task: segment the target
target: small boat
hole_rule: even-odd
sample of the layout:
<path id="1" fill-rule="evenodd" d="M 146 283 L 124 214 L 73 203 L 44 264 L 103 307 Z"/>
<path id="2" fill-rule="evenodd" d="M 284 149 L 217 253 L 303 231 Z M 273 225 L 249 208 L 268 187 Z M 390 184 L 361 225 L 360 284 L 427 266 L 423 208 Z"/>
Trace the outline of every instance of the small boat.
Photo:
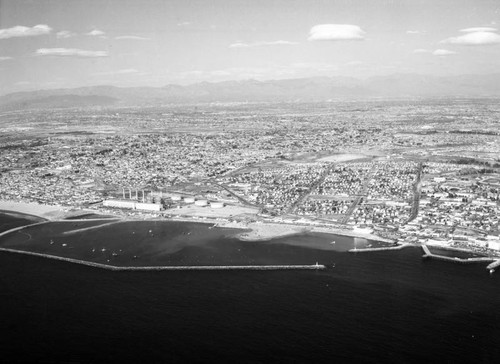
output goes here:
<path id="1" fill-rule="evenodd" d="M 330 243 L 331 244 L 336 244 L 336 241 L 335 240 Z"/>
<path id="2" fill-rule="evenodd" d="M 54 242 L 52 238 L 50 241 L 50 244 L 54 244 Z"/>
<path id="3" fill-rule="evenodd" d="M 62 246 L 65 247 L 68 245 L 65 243 L 63 243 Z"/>

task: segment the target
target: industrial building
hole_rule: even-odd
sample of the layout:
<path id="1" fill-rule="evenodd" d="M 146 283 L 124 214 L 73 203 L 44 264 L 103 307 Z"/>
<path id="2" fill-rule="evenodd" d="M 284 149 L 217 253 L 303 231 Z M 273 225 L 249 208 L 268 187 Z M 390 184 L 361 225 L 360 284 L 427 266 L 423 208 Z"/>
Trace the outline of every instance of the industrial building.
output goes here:
<path id="1" fill-rule="evenodd" d="M 148 203 L 138 202 L 131 200 L 103 200 L 103 206 L 107 207 L 122 208 L 129 209 L 133 209 L 149 211 L 162 211 L 162 204 Z"/>
<path id="2" fill-rule="evenodd" d="M 222 202 L 211 202 L 210 205 L 210 207 L 215 209 L 222 208 L 224 207 L 224 203 Z"/>

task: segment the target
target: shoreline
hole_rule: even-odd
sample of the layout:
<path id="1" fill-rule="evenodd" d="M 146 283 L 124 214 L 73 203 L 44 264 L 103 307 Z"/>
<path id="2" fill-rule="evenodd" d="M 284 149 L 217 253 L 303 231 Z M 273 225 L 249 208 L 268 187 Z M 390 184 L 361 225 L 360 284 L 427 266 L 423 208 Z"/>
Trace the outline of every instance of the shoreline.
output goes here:
<path id="1" fill-rule="evenodd" d="M 265 221 L 253 222 L 249 222 L 230 220 L 220 217 L 214 219 L 196 216 L 190 217 L 167 217 L 161 214 L 153 216 L 126 216 L 120 214 L 116 214 L 109 217 L 127 221 L 170 221 L 191 222 L 208 224 L 212 224 L 216 227 L 226 228 L 238 230 L 244 230 L 234 236 L 239 239 L 245 241 L 266 241 L 271 239 L 308 233 L 322 233 L 366 239 L 372 241 L 386 243 L 395 243 L 394 240 L 382 238 L 375 235 L 332 227 L 317 226 L 301 224 L 271 222 Z M 40 218 L 50 222 L 65 221 L 65 217 L 76 216 L 91 213 L 101 212 L 98 210 L 83 210 L 70 209 L 55 205 L 44 205 L 31 202 L 21 202 L 0 200 L 0 212 L 22 214 Z M 76 211 L 80 211 L 77 215 Z"/>
<path id="2" fill-rule="evenodd" d="M 330 226 L 318 226 L 288 222 L 262 221 L 239 221 L 234 218 L 229 219 L 221 217 L 214 218 L 199 216 L 166 216 L 162 214 L 135 215 L 131 216 L 121 212 L 113 214 L 106 210 L 107 219 L 96 219 L 101 220 L 112 219 L 103 225 L 114 224 L 122 222 L 145 221 L 171 221 L 206 224 L 215 227 L 234 230 L 234 237 L 242 241 L 264 242 L 269 240 L 311 233 L 318 233 L 364 239 L 372 242 L 390 244 L 393 248 L 397 241 L 360 231 L 348 230 Z M 100 209 L 93 210 L 64 208 L 56 205 L 44 205 L 31 202 L 21 202 L 0 200 L 0 213 L 9 214 L 22 218 L 24 216 L 29 220 L 39 219 L 48 222 L 76 221 L 79 219 L 72 219 L 66 220 L 67 217 L 76 217 L 80 215 L 101 213 Z M 479 253 L 473 249 L 468 249 L 430 244 L 429 246 L 439 249 L 460 251 L 465 253 L 485 255 L 484 251 Z M 93 229 L 100 227 L 100 225 L 92 228 Z"/>
<path id="3" fill-rule="evenodd" d="M 304 224 L 283 223 L 264 221 L 246 222 L 242 221 L 230 220 L 220 217 L 214 219 L 198 216 L 191 217 L 187 216 L 178 217 L 172 216 L 166 217 L 162 214 L 151 216 L 130 216 L 119 214 L 115 214 L 113 218 L 120 219 L 116 223 L 122 221 L 173 221 L 197 223 L 212 224 L 216 227 L 229 229 L 240 230 L 235 236 L 238 240 L 262 242 L 268 241 L 273 239 L 310 233 L 322 233 L 331 235 L 365 239 L 373 242 L 395 244 L 396 241 L 384 238 L 371 234 L 332 227 L 308 225 Z M 45 219 L 50 222 L 63 221 L 67 221 L 60 218 L 69 212 L 60 206 L 44 205 L 33 203 L 29 203 L 10 201 L 0 201 L 0 209 L 7 213 L 11 212 L 15 213 L 28 215 Z M 90 210 L 81 210 L 82 214 L 87 214 Z M 80 214 L 72 214 L 72 216 L 77 216 Z M 31 209 L 36 209 L 33 213 Z M 5 208 L 7 205 L 10 209 Z"/>

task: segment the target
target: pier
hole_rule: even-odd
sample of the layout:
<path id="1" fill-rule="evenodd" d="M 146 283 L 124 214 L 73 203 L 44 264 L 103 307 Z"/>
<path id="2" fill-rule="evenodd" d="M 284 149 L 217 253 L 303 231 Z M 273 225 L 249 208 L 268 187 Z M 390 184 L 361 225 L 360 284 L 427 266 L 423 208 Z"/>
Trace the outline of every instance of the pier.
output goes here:
<path id="1" fill-rule="evenodd" d="M 137 267 L 133 266 L 116 266 L 92 262 L 46 254 L 25 251 L 6 248 L 0 248 L 0 252 L 5 252 L 29 255 L 72 263 L 98 268 L 114 271 L 163 271 L 210 270 L 294 270 L 322 270 L 326 269 L 326 266 L 318 263 L 311 265 L 238 265 L 216 266 L 141 266 Z"/>
<path id="2" fill-rule="evenodd" d="M 389 251 L 394 250 L 400 250 L 407 247 L 414 246 L 414 245 L 406 243 L 395 246 L 380 247 L 370 248 L 365 248 L 359 249 L 355 248 L 347 251 L 351 253 L 366 252 Z"/>

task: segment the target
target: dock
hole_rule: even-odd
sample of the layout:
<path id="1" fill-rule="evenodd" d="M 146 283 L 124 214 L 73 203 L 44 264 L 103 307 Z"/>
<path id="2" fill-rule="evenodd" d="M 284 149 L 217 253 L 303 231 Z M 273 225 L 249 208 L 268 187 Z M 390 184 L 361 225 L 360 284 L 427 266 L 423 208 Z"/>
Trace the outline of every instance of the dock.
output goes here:
<path id="1" fill-rule="evenodd" d="M 318 263 L 311 265 L 237 265 L 215 266 L 117 266 L 69 258 L 46 254 L 25 251 L 6 248 L 0 248 L 0 252 L 5 252 L 21 254 L 34 256 L 56 260 L 93 267 L 114 271 L 181 271 L 220 270 L 263 270 L 267 271 L 272 270 L 322 270 L 326 269 L 326 266 Z"/>

